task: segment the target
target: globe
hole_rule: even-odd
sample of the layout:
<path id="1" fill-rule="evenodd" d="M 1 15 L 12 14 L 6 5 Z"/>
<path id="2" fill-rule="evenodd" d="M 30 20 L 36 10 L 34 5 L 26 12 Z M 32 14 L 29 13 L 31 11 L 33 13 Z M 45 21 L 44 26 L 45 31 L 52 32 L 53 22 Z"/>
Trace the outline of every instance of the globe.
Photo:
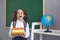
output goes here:
<path id="1" fill-rule="evenodd" d="M 43 25 L 47 27 L 52 25 L 54 21 L 54 20 L 51 14 L 47 14 L 43 16 L 41 20 L 42 25 Z"/>
<path id="2" fill-rule="evenodd" d="M 48 29 L 44 32 L 53 32 L 49 30 L 49 26 L 50 28 L 52 24 L 53 24 L 54 20 L 51 14 L 44 14 L 46 15 L 42 16 L 41 21 L 42 25 L 46 27 Z"/>

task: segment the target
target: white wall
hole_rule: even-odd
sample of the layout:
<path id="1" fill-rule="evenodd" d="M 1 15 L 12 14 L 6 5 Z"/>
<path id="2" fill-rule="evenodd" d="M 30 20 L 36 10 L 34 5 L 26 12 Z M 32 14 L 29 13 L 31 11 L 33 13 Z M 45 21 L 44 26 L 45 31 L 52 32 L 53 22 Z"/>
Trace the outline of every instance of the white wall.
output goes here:
<path id="1" fill-rule="evenodd" d="M 54 18 L 54 23 L 52 27 L 52 29 L 60 29 L 60 0 L 46 0 L 46 12 L 48 12 L 52 14 Z M 58 36 L 53 36 L 49 35 L 51 36 L 47 35 L 43 35 L 43 40 L 60 40 L 60 37 Z"/>
<path id="2" fill-rule="evenodd" d="M 60 0 L 46 0 L 46 12 L 48 12 L 52 14 L 54 18 L 54 25 L 51 27 L 54 29 L 60 29 Z"/>
<path id="3" fill-rule="evenodd" d="M 11 40 L 11 39 L 8 34 L 8 32 L 9 30 L 5 28 L 4 27 L 4 0 L 0 0 L 0 40 Z"/>

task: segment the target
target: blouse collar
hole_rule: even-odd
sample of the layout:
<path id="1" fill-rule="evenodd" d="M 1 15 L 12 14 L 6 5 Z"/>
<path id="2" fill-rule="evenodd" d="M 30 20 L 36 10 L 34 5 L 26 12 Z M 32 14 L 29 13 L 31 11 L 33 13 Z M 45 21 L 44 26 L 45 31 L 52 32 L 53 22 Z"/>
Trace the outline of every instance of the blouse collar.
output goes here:
<path id="1" fill-rule="evenodd" d="M 23 22 L 25 20 L 18 20 L 17 18 L 17 21 L 19 21 Z"/>

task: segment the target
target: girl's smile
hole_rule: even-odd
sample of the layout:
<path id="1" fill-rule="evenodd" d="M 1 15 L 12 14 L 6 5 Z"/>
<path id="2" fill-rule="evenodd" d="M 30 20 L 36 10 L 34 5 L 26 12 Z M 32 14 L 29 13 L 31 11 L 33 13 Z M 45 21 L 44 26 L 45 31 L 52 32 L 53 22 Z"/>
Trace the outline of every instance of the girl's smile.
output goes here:
<path id="1" fill-rule="evenodd" d="M 18 16 L 21 18 L 23 16 Z"/>

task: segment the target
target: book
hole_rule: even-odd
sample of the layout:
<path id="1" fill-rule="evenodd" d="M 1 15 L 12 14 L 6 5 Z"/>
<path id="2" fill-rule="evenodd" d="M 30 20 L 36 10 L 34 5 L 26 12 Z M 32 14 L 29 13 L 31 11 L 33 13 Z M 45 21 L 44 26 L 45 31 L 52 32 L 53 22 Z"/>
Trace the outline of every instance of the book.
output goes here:
<path id="1" fill-rule="evenodd" d="M 12 28 L 11 36 L 12 35 L 25 35 L 25 33 L 24 28 Z"/>

